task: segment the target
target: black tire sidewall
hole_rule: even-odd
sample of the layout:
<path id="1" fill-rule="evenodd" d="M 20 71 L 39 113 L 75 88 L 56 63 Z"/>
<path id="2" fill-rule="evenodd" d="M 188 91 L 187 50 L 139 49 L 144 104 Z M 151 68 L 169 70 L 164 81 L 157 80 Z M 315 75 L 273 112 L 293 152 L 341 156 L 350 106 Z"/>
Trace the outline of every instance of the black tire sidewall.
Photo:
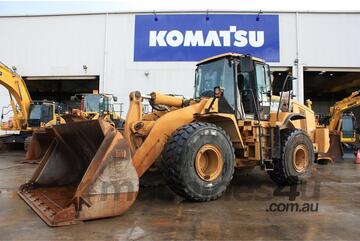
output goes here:
<path id="1" fill-rule="evenodd" d="M 313 165 L 315 156 L 313 145 L 309 137 L 305 133 L 301 132 L 297 132 L 290 137 L 285 146 L 283 159 L 283 163 L 285 174 L 292 182 L 300 182 L 304 181 L 310 177 L 311 175 Z M 304 145 L 308 153 L 309 161 L 305 171 L 300 173 L 294 168 L 293 163 L 293 155 L 295 150 L 298 145 Z"/>
<path id="2" fill-rule="evenodd" d="M 215 127 L 209 126 L 205 126 L 196 131 L 188 138 L 186 143 L 184 146 L 182 154 L 180 158 L 182 163 L 182 178 L 191 193 L 209 198 L 221 194 L 226 188 L 232 177 L 234 169 L 234 152 L 230 141 L 224 133 Z M 211 144 L 217 146 L 221 152 L 224 161 L 221 174 L 215 179 L 211 181 L 205 181 L 198 176 L 195 166 L 195 158 L 200 148 L 206 144 Z"/>

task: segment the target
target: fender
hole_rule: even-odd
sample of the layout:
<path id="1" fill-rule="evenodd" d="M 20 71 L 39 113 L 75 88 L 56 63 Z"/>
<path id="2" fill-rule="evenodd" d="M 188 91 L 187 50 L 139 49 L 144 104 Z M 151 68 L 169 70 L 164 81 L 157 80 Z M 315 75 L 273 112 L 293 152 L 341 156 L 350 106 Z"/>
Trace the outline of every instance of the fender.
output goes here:
<path id="1" fill-rule="evenodd" d="M 210 114 L 205 114 L 199 115 L 196 119 L 196 121 L 202 121 L 203 119 L 207 122 L 209 122 L 215 124 L 225 130 L 225 131 L 230 137 L 231 141 L 232 141 L 235 148 L 243 149 L 244 148 L 244 144 L 234 115 L 230 114 L 218 113 L 208 113 Z"/>
<path id="2" fill-rule="evenodd" d="M 306 117 L 304 115 L 296 113 L 292 113 L 288 115 L 285 119 L 280 129 L 282 129 L 287 128 L 290 121 L 300 120 L 302 119 L 306 119 Z"/>

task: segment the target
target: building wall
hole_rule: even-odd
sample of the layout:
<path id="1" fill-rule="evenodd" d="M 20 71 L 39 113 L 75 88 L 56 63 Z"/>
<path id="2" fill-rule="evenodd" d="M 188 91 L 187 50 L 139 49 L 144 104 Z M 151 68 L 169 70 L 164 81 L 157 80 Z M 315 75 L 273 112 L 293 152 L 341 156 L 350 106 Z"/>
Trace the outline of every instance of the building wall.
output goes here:
<path id="1" fill-rule="evenodd" d="M 116 94 L 120 101 L 125 103 L 124 107 L 126 112 L 129 91 L 136 90 L 146 93 L 157 90 L 167 93 L 181 94 L 191 98 L 193 91 L 195 62 L 133 62 L 134 26 L 135 14 L 128 14 L 105 14 L 83 15 L 51 16 L 0 17 L 0 28 L 3 34 L 0 40 L 1 51 L 0 60 L 10 66 L 16 66 L 19 74 L 25 76 L 55 76 L 78 75 L 100 75 L 100 91 Z M 293 66 L 293 74 L 299 78 L 294 81 L 295 92 L 300 100 L 303 100 L 303 67 L 360 67 L 360 46 L 357 42 L 360 37 L 360 33 L 357 29 L 360 23 L 360 14 L 326 13 L 279 13 L 280 45 L 280 63 L 269 63 L 273 67 Z M 8 94 L 4 88 L 0 88 L 0 97 L 1 105 L 6 105 L 8 101 Z M 88 66 L 87 72 L 82 68 L 83 64 Z"/>

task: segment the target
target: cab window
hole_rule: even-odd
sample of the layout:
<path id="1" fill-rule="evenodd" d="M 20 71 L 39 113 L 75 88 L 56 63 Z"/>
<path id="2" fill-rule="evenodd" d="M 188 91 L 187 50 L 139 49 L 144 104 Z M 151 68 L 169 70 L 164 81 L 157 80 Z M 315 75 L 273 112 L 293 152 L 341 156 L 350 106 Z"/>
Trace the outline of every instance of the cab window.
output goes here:
<path id="1" fill-rule="evenodd" d="M 226 104 L 220 99 L 221 105 L 226 112 L 234 112 L 235 108 L 234 70 L 233 67 L 234 63 L 227 58 L 223 58 L 212 62 L 206 63 L 199 65 L 196 71 L 195 84 L 195 98 L 206 97 L 213 97 L 214 93 L 214 88 L 219 86 L 224 89 L 224 99 L 226 100 Z"/>

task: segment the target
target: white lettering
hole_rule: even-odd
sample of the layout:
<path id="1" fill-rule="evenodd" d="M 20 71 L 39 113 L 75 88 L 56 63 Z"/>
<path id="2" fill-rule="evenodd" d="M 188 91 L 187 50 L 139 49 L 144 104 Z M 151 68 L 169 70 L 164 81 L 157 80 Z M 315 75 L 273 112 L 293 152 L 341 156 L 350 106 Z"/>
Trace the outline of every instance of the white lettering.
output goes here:
<path id="1" fill-rule="evenodd" d="M 187 47 L 190 46 L 204 46 L 204 41 L 203 32 L 201 31 L 195 31 L 195 33 L 192 31 L 186 31 L 185 34 L 184 43 L 183 45 Z"/>
<path id="2" fill-rule="evenodd" d="M 230 44 L 231 40 L 230 42 L 230 31 L 220 31 L 219 34 L 219 36 L 223 38 L 223 46 L 230 46 L 231 42 Z"/>
<path id="3" fill-rule="evenodd" d="M 221 47 L 221 43 L 218 35 L 216 31 L 209 31 L 205 41 L 205 46 L 210 46 L 215 45 L 213 46 Z"/>
<path id="4" fill-rule="evenodd" d="M 239 47 L 245 47 L 248 43 L 248 41 L 246 37 L 247 36 L 247 32 L 243 30 L 238 30 L 240 31 L 236 31 L 234 35 L 235 40 L 233 44 L 234 46 Z"/>
<path id="5" fill-rule="evenodd" d="M 183 42 L 184 37 L 183 36 L 181 32 L 177 30 L 173 30 L 169 32 L 166 37 L 166 41 L 169 45 L 173 47 L 177 47 L 181 45 Z"/>
<path id="6" fill-rule="evenodd" d="M 230 26 L 229 30 L 230 32 L 235 33 L 236 31 L 236 26 Z"/>
<path id="7" fill-rule="evenodd" d="M 253 31 L 237 30 L 236 26 L 230 26 L 228 30 L 219 30 L 221 31 L 210 30 L 205 37 L 203 31 L 199 30 L 194 31 L 188 30 L 184 33 L 178 30 L 164 31 L 165 30 L 157 31 L 149 31 L 149 46 L 154 47 L 158 46 L 163 47 L 169 46 L 174 47 L 185 46 L 183 47 L 198 46 L 204 46 L 209 47 L 213 46 L 218 47 L 224 46 L 225 47 L 235 46 L 240 48 L 249 45 L 256 48 L 264 46 L 265 41 L 265 37 L 264 31 Z"/>
<path id="8" fill-rule="evenodd" d="M 249 31 L 249 44 L 253 47 L 260 47 L 264 45 L 264 31 Z"/>
<path id="9" fill-rule="evenodd" d="M 167 46 L 165 41 L 164 38 L 167 32 L 168 31 L 162 31 L 156 32 L 158 31 L 150 31 L 149 36 L 149 46 L 154 47 L 158 45 L 159 46 Z"/>

